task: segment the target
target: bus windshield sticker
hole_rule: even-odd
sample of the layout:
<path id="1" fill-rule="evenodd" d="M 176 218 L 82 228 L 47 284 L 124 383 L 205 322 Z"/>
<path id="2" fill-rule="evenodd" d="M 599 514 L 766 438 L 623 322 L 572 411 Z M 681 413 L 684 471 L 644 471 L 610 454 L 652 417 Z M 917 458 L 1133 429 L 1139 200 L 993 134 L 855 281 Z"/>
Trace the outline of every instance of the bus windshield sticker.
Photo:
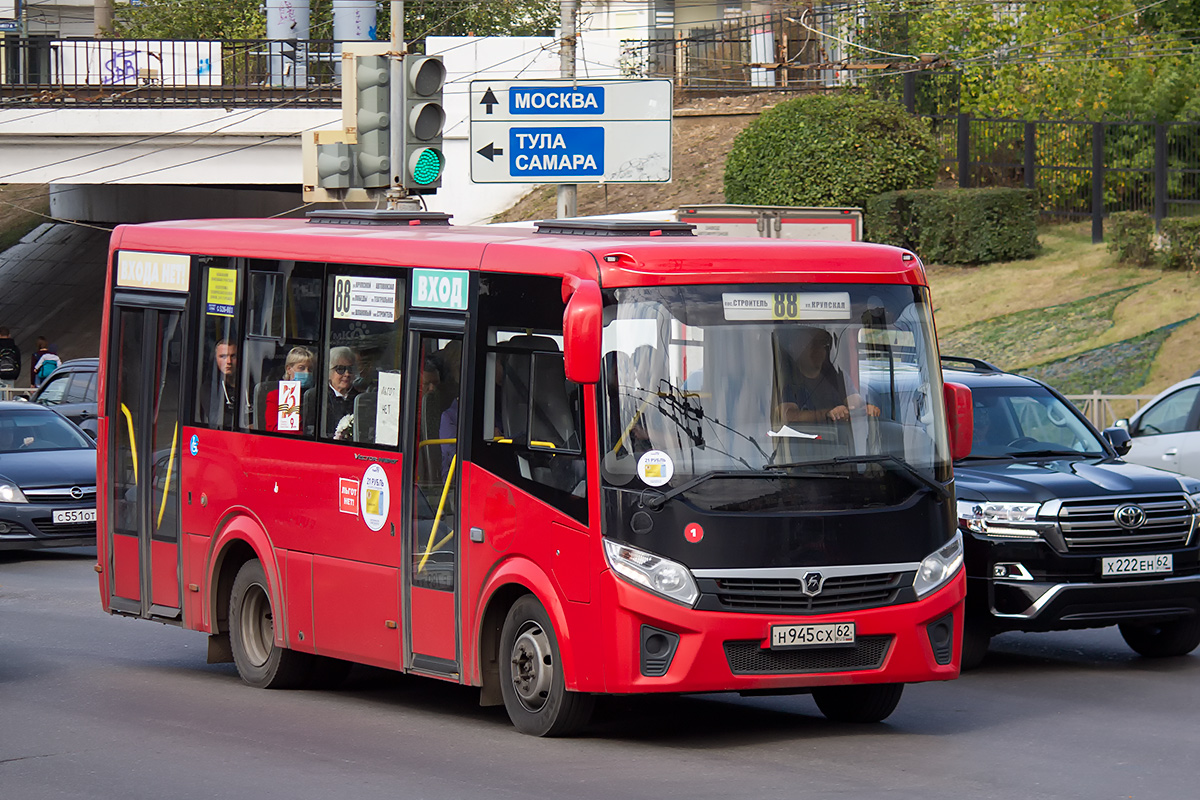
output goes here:
<path id="1" fill-rule="evenodd" d="M 376 445 L 396 446 L 399 440 L 400 424 L 399 418 L 401 377 L 400 372 L 381 371 L 378 375 L 378 393 L 375 426 L 375 441 Z"/>
<path id="2" fill-rule="evenodd" d="M 127 251 L 119 251 L 118 256 L 116 285 L 123 287 L 187 292 L 189 288 L 189 278 L 191 258 L 185 255 Z"/>
<path id="3" fill-rule="evenodd" d="M 777 291 L 773 292 L 738 293 L 722 293 L 724 318 L 728 321 L 850 320 L 850 301 L 848 292 L 829 292 L 813 293 Z"/>
<path id="4" fill-rule="evenodd" d="M 211 316 L 220 316 L 233 317 L 236 296 L 237 270 L 211 267 L 208 271 L 206 307 L 207 314 Z"/>
<path id="5" fill-rule="evenodd" d="M 863 328 L 858 331 L 858 339 L 860 343 L 883 346 L 916 348 L 916 338 L 912 331 L 889 329 Z"/>
<path id="6" fill-rule="evenodd" d="M 359 499 L 359 481 L 354 478 L 349 478 L 339 477 L 339 512 L 358 515 Z"/>
<path id="7" fill-rule="evenodd" d="M 300 432 L 300 399 L 301 385 L 300 381 L 284 380 L 279 380 L 277 394 L 278 399 L 277 410 L 277 430 L 281 432 Z"/>
<path id="8" fill-rule="evenodd" d="M 767 435 L 772 438 L 789 438 L 812 439 L 821 439 L 820 435 L 801 432 L 794 429 L 787 425 L 782 425 L 778 431 L 774 431 L 768 430 Z"/>
<path id="9" fill-rule="evenodd" d="M 467 284 L 468 272 L 464 271 L 414 269 L 412 285 L 412 306 L 417 307 L 464 311 L 468 309 L 467 292 Z"/>
<path id="10" fill-rule="evenodd" d="M 389 509 L 389 485 L 387 475 L 382 466 L 378 464 L 371 464 L 364 473 L 361 483 L 359 498 L 360 509 L 363 519 L 372 531 L 380 531 L 386 523 Z"/>
<path id="11" fill-rule="evenodd" d="M 671 459 L 665 452 L 658 450 L 652 450 L 643 454 L 638 460 L 637 471 L 643 482 L 652 487 L 662 486 L 670 481 L 673 475 L 673 463 Z"/>
<path id="12" fill-rule="evenodd" d="M 395 322 L 396 290 L 396 278 L 378 278 L 355 276 L 335 276 L 334 297 L 334 319 L 343 319 L 390 323 Z"/>

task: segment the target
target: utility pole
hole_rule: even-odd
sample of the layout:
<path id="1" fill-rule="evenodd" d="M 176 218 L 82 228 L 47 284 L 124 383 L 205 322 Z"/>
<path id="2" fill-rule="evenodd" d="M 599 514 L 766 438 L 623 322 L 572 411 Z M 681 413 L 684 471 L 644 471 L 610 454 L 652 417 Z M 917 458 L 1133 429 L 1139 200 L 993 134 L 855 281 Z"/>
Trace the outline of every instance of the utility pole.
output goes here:
<path id="1" fill-rule="evenodd" d="M 560 0 L 561 35 L 560 52 L 560 77 L 574 79 L 576 75 L 576 53 L 577 31 L 576 23 L 578 0 Z M 578 184 L 560 184 L 557 189 L 557 217 L 563 219 L 576 217 Z"/>

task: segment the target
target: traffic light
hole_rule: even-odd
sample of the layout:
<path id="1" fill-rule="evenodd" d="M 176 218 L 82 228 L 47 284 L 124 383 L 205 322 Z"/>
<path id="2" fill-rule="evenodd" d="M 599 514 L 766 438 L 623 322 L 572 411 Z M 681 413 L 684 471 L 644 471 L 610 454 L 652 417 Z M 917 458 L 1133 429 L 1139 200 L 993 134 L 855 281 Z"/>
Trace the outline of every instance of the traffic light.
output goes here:
<path id="1" fill-rule="evenodd" d="M 355 121 L 357 126 L 357 143 L 355 150 L 360 185 L 369 188 L 391 187 L 391 167 L 389 153 L 390 100 L 389 95 L 389 62 L 386 56 L 373 55 L 356 57 L 356 62 L 357 112 Z"/>
<path id="2" fill-rule="evenodd" d="M 440 56 L 408 55 L 403 58 L 403 72 L 405 83 L 403 88 L 404 110 L 402 125 L 402 150 L 404 162 L 401 166 L 401 185 L 406 189 L 415 191 L 432 190 L 440 186 L 445 160 L 443 152 L 442 136 L 445 119 L 442 97 L 446 71 Z"/>
<path id="3" fill-rule="evenodd" d="M 350 177 L 352 166 L 350 145 L 342 143 L 318 144 L 316 148 L 316 161 L 317 183 L 322 189 L 340 189 L 349 188 L 351 184 Z"/>

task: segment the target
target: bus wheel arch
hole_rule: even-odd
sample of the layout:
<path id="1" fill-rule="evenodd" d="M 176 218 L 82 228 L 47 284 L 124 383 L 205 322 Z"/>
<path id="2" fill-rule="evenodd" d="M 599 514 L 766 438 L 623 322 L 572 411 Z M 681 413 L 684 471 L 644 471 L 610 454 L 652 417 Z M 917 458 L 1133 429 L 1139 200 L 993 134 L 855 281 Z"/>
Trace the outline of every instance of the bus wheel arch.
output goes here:
<path id="1" fill-rule="evenodd" d="M 498 681 L 506 710 L 515 727 L 523 733 L 538 736 L 564 736 L 573 734 L 589 722 L 594 704 L 593 695 L 568 690 L 558 637 L 552 617 L 534 594 L 526 593 L 519 596 L 509 609 L 501 632 L 498 662 Z"/>
<path id="2" fill-rule="evenodd" d="M 477 648 L 481 685 L 480 706 L 496 706 L 503 705 L 503 696 L 499 685 L 500 677 L 499 663 L 500 653 L 500 639 L 504 623 L 510 609 L 522 596 L 532 594 L 531 589 L 521 584 L 509 583 L 497 588 L 490 597 L 480 622 Z"/>

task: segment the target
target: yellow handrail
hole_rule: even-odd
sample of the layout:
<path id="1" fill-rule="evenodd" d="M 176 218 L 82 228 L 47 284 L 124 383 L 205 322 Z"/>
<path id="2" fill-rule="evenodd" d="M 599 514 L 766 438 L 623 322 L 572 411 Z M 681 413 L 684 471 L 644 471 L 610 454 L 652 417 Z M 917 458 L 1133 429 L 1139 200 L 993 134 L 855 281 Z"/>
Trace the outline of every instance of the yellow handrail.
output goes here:
<path id="1" fill-rule="evenodd" d="M 418 572 L 423 572 L 426 563 L 434 549 L 434 537 L 440 521 L 453 477 L 456 463 L 456 455 L 452 457 L 435 517 L 426 548 L 418 565 Z M 454 535 L 452 530 L 449 535 L 442 540 L 443 542 Z"/>
<path id="2" fill-rule="evenodd" d="M 174 459 L 176 454 L 178 429 L 179 425 L 176 421 L 172 439 L 172 445 L 167 468 L 167 473 L 163 491 L 162 501 L 156 523 L 156 529 L 161 527 L 162 520 L 164 515 L 167 499 L 169 492 Z"/>
<path id="3" fill-rule="evenodd" d="M 138 468 L 137 451 L 135 439 L 134 428 L 131 412 L 126 405 L 122 402 L 121 410 L 126 419 L 130 441 L 130 449 L 134 474 L 134 482 L 137 483 L 138 477 Z"/>
<path id="4" fill-rule="evenodd" d="M 613 456 L 625 444 L 625 440 L 645 410 L 650 401 L 651 397 L 657 397 L 657 394 L 645 397 L 637 411 L 633 416 L 631 420 L 624 430 L 622 434 L 612 451 Z"/>

